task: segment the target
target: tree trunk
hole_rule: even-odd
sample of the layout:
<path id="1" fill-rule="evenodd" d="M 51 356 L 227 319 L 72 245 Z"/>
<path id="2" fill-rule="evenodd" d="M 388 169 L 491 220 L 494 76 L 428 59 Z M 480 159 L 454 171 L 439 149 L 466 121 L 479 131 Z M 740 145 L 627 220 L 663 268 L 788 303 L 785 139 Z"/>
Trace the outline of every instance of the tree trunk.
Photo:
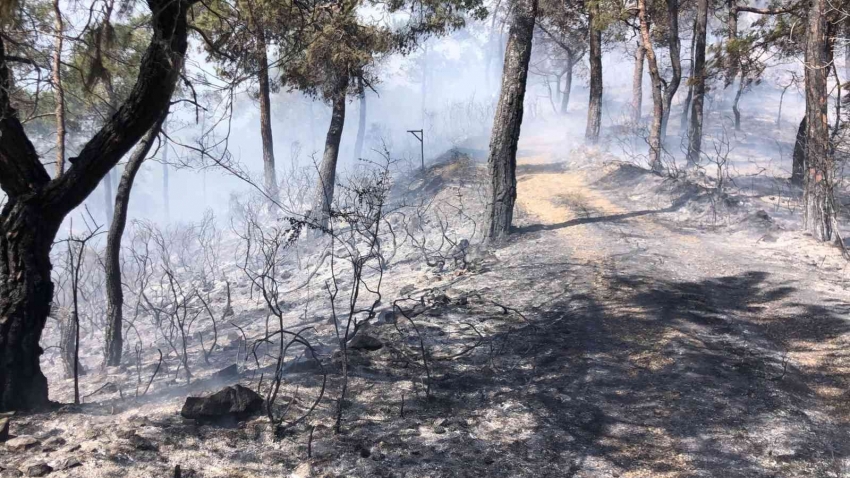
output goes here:
<path id="1" fill-rule="evenodd" d="M 665 141 L 672 102 L 681 82 L 682 73 L 681 60 L 681 44 L 679 38 L 678 16 L 679 14 L 679 4 L 678 0 L 667 0 L 668 14 L 668 19 L 669 23 L 667 31 L 667 37 L 672 69 L 672 76 L 665 88 L 664 93 L 664 100 L 662 122 L 660 130 L 660 139 L 662 143 Z"/>
<path id="2" fill-rule="evenodd" d="M 115 213 L 108 232 L 106 249 L 105 268 L 107 299 L 107 327 L 105 335 L 105 362 L 107 366 L 120 366 L 123 348 L 123 296 L 120 257 L 121 240 L 125 229 L 131 192 L 135 178 L 157 137 L 163 121 L 158 121 L 141 141 L 126 165 L 120 180 L 115 199 Z"/>
<path id="3" fill-rule="evenodd" d="M 739 81 L 732 107 L 734 120 L 734 127 L 736 131 L 740 131 L 741 117 L 739 107 L 739 103 L 742 96 L 745 84 L 745 80 L 743 70 L 740 75 Z"/>
<path id="4" fill-rule="evenodd" d="M 559 73 L 554 75 L 555 77 L 554 102 L 561 104 L 562 100 L 562 96 L 561 85 L 563 77 L 566 72 L 566 68 Z M 557 114 L 561 111 L 559 109 L 554 112 Z M 546 79 L 547 83 L 548 83 L 548 78 Z"/>
<path id="5" fill-rule="evenodd" d="M 661 160 L 661 128 L 664 108 L 661 76 L 652 44 L 650 29 L 646 7 L 646 0 L 638 0 L 638 12 L 640 24 L 640 32 L 648 64 L 652 86 L 653 114 L 648 141 L 649 145 L 649 164 L 653 171 L 660 172 L 663 168 Z"/>
<path id="6" fill-rule="evenodd" d="M 366 126 L 367 108 L 366 93 L 362 78 L 358 78 L 359 118 L 358 127 L 355 145 L 355 160 L 359 160 L 362 156 L 363 147 L 365 135 Z"/>
<path id="7" fill-rule="evenodd" d="M 487 211 L 488 227 L 488 239 L 496 241 L 500 241 L 510 233 L 514 205 L 516 197 L 516 155 L 523 114 L 523 104 L 526 88 L 529 61 L 531 54 L 534 25 L 537 11 L 537 0 L 518 0 L 514 6 L 505 57 L 500 95 L 493 123 L 488 161 L 491 183 L 491 196 Z"/>
<path id="8" fill-rule="evenodd" d="M 590 74 L 590 85 L 588 116 L 585 137 L 588 143 L 594 144 L 598 142 L 601 126 L 601 106 L 603 91 L 601 31 L 598 27 L 594 6 L 589 11 L 589 52 Z"/>
<path id="9" fill-rule="evenodd" d="M 257 54 L 260 67 L 258 72 L 259 94 L 261 141 L 262 141 L 264 174 L 264 185 L 265 193 L 276 202 L 279 197 L 276 175 L 271 118 L 270 86 L 264 29 L 257 27 Z"/>
<path id="10" fill-rule="evenodd" d="M 75 363 L 76 341 L 76 326 L 75 319 L 67 308 L 57 308 L 51 310 L 52 316 L 59 322 L 60 332 L 60 337 L 61 359 L 64 371 L 64 378 L 69 379 L 73 379 L 75 374 L 75 364 L 77 367 L 77 375 L 85 375 L 85 370 L 79 367 L 80 364 Z"/>
<path id="11" fill-rule="evenodd" d="M 39 344 L 42 331 L 49 313 L 54 288 L 51 279 L 50 249 L 59 225 L 55 220 L 45 218 L 36 200 L 22 201 L 11 200 L 4 206 L 0 219 L 0 301 L 0 411 L 39 408 L 48 404 L 48 386 L 46 378 L 40 370 L 39 359 L 43 351 Z"/>
<path id="12" fill-rule="evenodd" d="M 345 121 L 346 103 L 346 92 L 348 85 L 348 78 L 344 78 L 338 87 L 332 100 L 332 113 L 329 128 L 327 133 L 323 158 L 320 168 L 313 211 L 313 219 L 325 229 L 328 225 L 334 195 L 337 164 L 341 139 Z"/>
<path id="13" fill-rule="evenodd" d="M 728 11 L 727 24 L 727 33 L 726 84 L 727 86 L 733 82 L 738 73 L 739 65 L 739 57 L 737 41 L 738 19 L 737 0 L 727 0 Z"/>
<path id="14" fill-rule="evenodd" d="M 170 223 L 170 203 L 169 180 L 168 156 L 167 122 L 162 125 L 162 130 L 165 134 L 162 146 L 162 185 L 163 189 L 162 191 L 163 205 L 166 223 Z"/>
<path id="15" fill-rule="evenodd" d="M 776 123 L 777 127 L 781 127 L 782 112 L 784 97 L 787 92 L 788 88 L 792 85 L 790 84 L 783 88 L 782 92 L 780 96 L 780 101 L 779 101 L 777 117 Z"/>
<path id="16" fill-rule="evenodd" d="M 631 106 L 632 112 L 632 123 L 637 126 L 640 123 L 642 115 L 642 100 L 643 94 L 642 90 L 643 82 L 642 84 L 645 58 L 645 51 L 640 41 L 635 52 L 635 61 L 633 74 L 632 93 L 632 102 Z"/>
<path id="17" fill-rule="evenodd" d="M 806 167 L 806 139 L 807 125 L 806 116 L 804 116 L 800 123 L 796 134 L 795 145 L 793 152 L 793 158 L 791 182 L 794 186 L 802 187 L 804 182 Z"/>
<path id="18" fill-rule="evenodd" d="M 57 149 L 56 178 L 64 174 L 66 154 L 65 150 L 66 140 L 65 104 L 64 93 L 64 89 L 61 77 L 61 58 L 63 46 L 64 32 L 64 25 L 61 13 L 59 0 L 54 0 L 53 5 L 55 17 L 55 50 L 53 56 L 52 74 L 55 92 L 55 118 L 57 129 Z"/>
<path id="19" fill-rule="evenodd" d="M 831 8 L 826 0 L 812 0 L 809 7 L 805 48 L 806 132 L 805 212 L 806 216 L 806 228 L 816 238 L 825 242 L 837 238 L 837 222 L 835 204 L 833 193 L 833 177 L 834 173 L 829 142 L 828 107 L 827 87 L 830 59 L 829 50 L 827 9 Z"/>
<path id="20" fill-rule="evenodd" d="M 110 170 L 101 183 L 103 187 L 104 197 L 104 209 L 106 224 L 111 224 L 113 217 L 113 181 L 112 177 L 115 171 Z"/>
<path id="21" fill-rule="evenodd" d="M 566 49 L 565 51 L 567 55 L 567 65 L 563 73 L 564 79 L 564 89 L 560 97 L 561 102 L 560 109 L 561 115 L 565 115 L 568 113 L 568 109 L 570 98 L 572 79 L 574 66 L 575 62 L 573 50 Z M 560 78 L 558 84 L 556 89 L 560 87 Z"/>
<path id="22" fill-rule="evenodd" d="M 686 134 L 688 131 L 691 103 L 693 98 L 694 88 L 695 60 L 695 48 L 696 48 L 698 20 L 695 18 L 692 30 L 692 37 L 690 53 L 690 69 L 687 83 L 688 89 L 687 95 L 682 108 L 683 113 L 681 117 L 680 128 L 681 134 Z M 697 15 L 699 15 L 699 11 L 697 11 Z"/>
<path id="23" fill-rule="evenodd" d="M 850 81 L 850 41 L 846 41 L 844 52 L 845 70 L 845 77 L 844 81 L 846 82 Z M 850 15 L 845 20 L 845 39 L 850 39 Z"/>
<path id="24" fill-rule="evenodd" d="M 84 146 L 77 157 L 68 159 L 71 165 L 62 176 L 51 180 L 11 105 L 8 90 L 10 74 L 6 60 L 3 38 L 0 34 L 0 180 L 0 186 L 9 197 L 0 214 L 0 411 L 34 409 L 48 404 L 47 382 L 39 367 L 41 333 L 49 313 L 53 290 L 50 274 L 50 248 L 63 218 L 88 197 L 102 179 L 167 110 L 182 67 L 187 46 L 188 26 L 186 15 L 192 4 L 185 0 L 148 0 L 152 31 L 151 40 L 141 60 L 137 80 L 125 102 Z"/>
<path id="25" fill-rule="evenodd" d="M 568 66 L 564 76 L 564 88 L 563 92 L 561 96 L 561 115 L 567 115 L 571 96 L 571 90 L 573 75 L 574 68 L 575 64 L 571 62 Z"/>
<path id="26" fill-rule="evenodd" d="M 740 65 L 740 56 L 738 50 L 739 47 L 737 42 L 738 18 L 737 0 L 727 0 L 728 11 L 727 24 L 727 55 L 725 69 L 725 86 L 727 87 L 733 83 L 741 70 Z M 743 75 L 741 75 L 741 82 L 735 96 L 733 104 L 733 113 L 735 120 L 735 129 L 740 130 L 740 112 L 738 109 L 738 103 L 743 91 Z"/>
<path id="27" fill-rule="evenodd" d="M 706 47 L 708 4 L 708 0 L 698 0 L 694 31 L 694 41 L 692 77 L 690 82 L 693 95 L 688 133 L 688 145 L 687 164 L 690 166 L 698 164 L 700 159 L 703 121 L 703 110 L 705 91 L 706 63 Z"/>

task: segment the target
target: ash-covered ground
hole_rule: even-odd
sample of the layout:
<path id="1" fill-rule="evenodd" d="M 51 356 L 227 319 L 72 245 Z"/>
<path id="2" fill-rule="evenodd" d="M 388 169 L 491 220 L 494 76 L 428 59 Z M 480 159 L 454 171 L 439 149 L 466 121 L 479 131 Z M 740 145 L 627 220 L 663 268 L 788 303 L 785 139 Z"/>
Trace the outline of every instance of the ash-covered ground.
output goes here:
<path id="1" fill-rule="evenodd" d="M 614 143 L 596 148 L 577 146 L 577 141 L 553 141 L 543 126 L 522 137 L 519 154 L 516 232 L 505 245 L 482 244 L 487 181 L 485 145 L 474 142 L 438 158 L 423 172 L 396 174 L 381 235 L 382 267 L 363 269 L 367 289 L 358 300 L 376 312 L 358 330 L 360 345 L 352 345 L 344 372 L 336 330 L 344 323 L 355 276 L 341 244 L 316 235 L 303 236 L 276 265 L 283 328 L 299 332 L 317 354 L 296 343 L 287 351 L 274 411 L 284 426 L 274 429 L 264 411 L 230 424 L 197 422 L 180 416 L 186 396 L 205 396 L 236 382 L 268 396 L 280 347 L 278 319 L 243 269 L 244 240 L 225 228 L 221 245 L 220 272 L 199 291 L 209 302 L 186 331 L 188 381 L 178 347 L 168 344 L 168 329 L 146 312 L 138 315 L 128 335 L 124 366 L 101 369 L 102 334 L 87 334 L 82 351 L 81 405 L 66 405 L 49 413 L 12 416 L 10 432 L 19 440 L 0 449 L 2 476 L 53 470 L 48 476 L 173 476 L 177 465 L 183 477 L 344 476 L 446 477 L 451 476 L 653 477 L 716 476 L 730 477 L 843 476 L 850 474 L 848 427 L 848 265 L 837 248 L 820 244 L 800 231 L 800 194 L 782 177 L 791 159 L 748 158 L 746 150 L 770 124 L 754 121 L 751 132 L 733 140 L 738 169 L 690 171 L 675 177 L 653 175 Z M 50 379 L 52 400 L 73 402 L 73 380 L 66 378 L 55 348 L 59 333 L 54 326 L 44 334 L 44 367 Z M 348 378 L 339 434 L 333 429 L 345 374 Z M 188 268 L 175 267 L 187 285 L 193 281 Z M 330 284 L 340 289 L 332 308 Z M 276 219 L 266 214 L 262 224 L 271 228 Z M 160 282 L 148 285 L 152 301 Z M 236 364 L 237 374 L 217 373 Z"/>

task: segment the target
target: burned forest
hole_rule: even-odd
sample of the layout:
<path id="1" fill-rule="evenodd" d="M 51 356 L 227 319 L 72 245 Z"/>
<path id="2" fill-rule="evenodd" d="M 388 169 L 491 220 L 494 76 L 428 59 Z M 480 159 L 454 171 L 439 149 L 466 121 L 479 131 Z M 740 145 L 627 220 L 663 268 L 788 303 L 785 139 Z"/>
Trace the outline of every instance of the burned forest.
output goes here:
<path id="1" fill-rule="evenodd" d="M 359 477 L 850 477 L 850 236 L 850 88 L 850 3 L 824 0 L 169 0 L 0 0 L 0 477 L 326 478 Z"/>

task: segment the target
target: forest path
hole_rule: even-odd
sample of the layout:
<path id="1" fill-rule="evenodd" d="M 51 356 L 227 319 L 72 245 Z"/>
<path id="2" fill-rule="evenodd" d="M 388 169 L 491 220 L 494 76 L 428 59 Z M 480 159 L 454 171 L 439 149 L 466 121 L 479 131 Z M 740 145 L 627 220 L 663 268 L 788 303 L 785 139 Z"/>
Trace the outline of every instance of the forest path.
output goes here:
<path id="1" fill-rule="evenodd" d="M 648 210 L 629 202 L 626 195 L 598 188 L 592 179 L 597 171 L 569 167 L 546 141 L 525 141 L 518 163 L 518 241 L 511 246 L 519 250 L 506 270 L 533 270 L 525 277 L 507 276 L 503 279 L 535 291 L 562 299 L 540 302 L 540 313 L 554 320 L 536 348 L 536 356 L 560 356 L 545 363 L 555 374 L 542 381 L 573 401 L 560 403 L 543 391 L 534 396 L 548 415 L 557 416 L 562 429 L 573 437 L 571 476 L 820 476 L 845 476 L 850 446 L 846 397 L 850 364 L 842 352 L 850 343 L 846 304 L 837 297 L 810 292 L 828 289 L 817 277 L 771 258 L 771 253 L 726 231 L 710 232 L 681 227 L 663 216 L 677 205 Z M 520 269 L 519 264 L 534 258 L 537 268 Z"/>

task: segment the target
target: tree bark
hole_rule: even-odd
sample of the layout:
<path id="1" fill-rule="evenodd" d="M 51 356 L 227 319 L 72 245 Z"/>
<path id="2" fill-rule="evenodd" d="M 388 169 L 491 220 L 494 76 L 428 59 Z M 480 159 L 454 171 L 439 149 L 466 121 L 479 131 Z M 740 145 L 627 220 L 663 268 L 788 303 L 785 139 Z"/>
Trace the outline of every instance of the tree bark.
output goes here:
<path id="1" fill-rule="evenodd" d="M 54 289 L 50 274 L 51 268 L 49 252 L 59 226 L 55 221 L 48 220 L 35 201 L 21 201 L 9 200 L 0 214 L 0 296 L 0 410 L 5 411 L 9 410 L 39 408 L 48 404 L 48 381 L 39 368 L 39 358 L 43 351 L 39 345 L 40 337 L 48 315 Z"/>
<path id="2" fill-rule="evenodd" d="M 646 7 L 646 0 L 638 0 L 638 13 L 640 25 L 640 32 L 648 64 L 652 86 L 653 114 L 648 141 L 649 145 L 649 164 L 653 171 L 660 172 L 663 168 L 661 160 L 661 129 L 664 105 L 662 81 L 650 34 L 650 27 Z"/>
<path id="3" fill-rule="evenodd" d="M 688 133 L 688 145 L 687 162 L 689 166 L 698 164 L 700 159 L 703 122 L 703 110 L 705 91 L 706 61 L 706 40 L 707 32 L 708 0 L 697 0 L 697 8 L 694 31 L 693 68 L 692 77 L 690 81 L 693 95 Z"/>
<path id="4" fill-rule="evenodd" d="M 105 335 L 105 362 L 107 366 L 119 366 L 121 361 L 123 348 L 123 296 L 120 257 L 121 240 L 125 229 L 131 192 L 135 178 L 157 137 L 165 117 L 156 123 L 141 141 L 127 163 L 124 170 L 116 193 L 114 215 L 108 232 L 106 249 L 105 268 L 107 300 L 107 327 Z"/>
<path id="5" fill-rule="evenodd" d="M 367 104 L 365 87 L 362 78 L 358 78 L 358 87 L 359 109 L 359 118 L 358 127 L 355 145 L 355 160 L 359 160 L 362 156 L 363 145 L 365 136 L 367 112 Z"/>
<path id="6" fill-rule="evenodd" d="M 516 155 L 523 114 L 523 106 L 532 46 L 533 33 L 538 4 L 537 0 L 518 0 L 514 6 L 505 57 L 500 95 L 493 123 L 488 161 L 491 184 L 491 196 L 487 211 L 488 227 L 487 237 L 494 241 L 500 241 L 510 233 L 516 193 Z"/>
<path id="7" fill-rule="evenodd" d="M 346 93 L 348 85 L 347 77 L 340 82 L 332 99 L 332 115 L 326 138 L 323 159 L 320 167 L 313 211 L 313 219 L 324 228 L 328 226 L 335 188 L 337 164 L 341 139 L 345 121 L 346 105 Z"/>
<path id="8" fill-rule="evenodd" d="M 679 4 L 678 0 L 667 0 L 668 16 L 668 23 L 667 36 L 672 72 L 672 76 L 664 90 L 664 101 L 662 121 L 660 132 L 660 139 L 662 143 L 666 140 L 667 127 L 671 110 L 672 101 L 678 89 L 681 82 L 682 73 L 681 58 L 681 45 L 679 37 L 678 14 L 679 16 Z"/>
<path id="9" fill-rule="evenodd" d="M 837 221 L 832 181 L 834 173 L 829 142 L 828 107 L 827 81 L 830 64 L 830 47 L 828 39 L 829 21 L 827 16 L 828 0 L 811 0 L 808 14 L 805 48 L 806 133 L 806 144 L 805 199 L 806 229 L 816 238 L 824 242 L 832 240 L 837 237 Z"/>
<path id="10" fill-rule="evenodd" d="M 91 194 L 101 180 L 167 110 L 182 67 L 187 45 L 187 12 L 192 5 L 188 0 L 147 0 L 151 11 L 152 40 L 142 58 L 137 81 L 123 105 L 86 144 L 62 176 L 51 180 L 10 103 L 8 84 L 10 76 L 2 36 L 0 36 L 0 177 L 0 185 L 9 197 L 0 214 L 0 411 L 34 409 L 48 404 L 48 382 L 38 366 L 42 351 L 38 343 L 50 309 L 53 290 L 50 274 L 50 248 L 63 218 Z"/>
<path id="11" fill-rule="evenodd" d="M 595 7 L 589 8 L 589 41 L 590 85 L 588 116 L 585 137 L 588 143 L 593 144 L 598 142 L 601 126 L 601 114 L 603 87 L 602 57 L 601 32 L 597 24 Z"/>
<path id="12" fill-rule="evenodd" d="M 59 177 L 64 173 L 65 166 L 66 146 L 66 132 L 65 109 L 64 89 L 61 76 L 61 60 L 63 47 L 64 31 L 64 25 L 61 13 L 59 0 L 54 0 L 53 5 L 55 17 L 55 50 L 53 56 L 52 74 L 55 92 L 55 117 L 57 129 L 57 139 L 56 137 L 57 149 L 56 176 Z"/>
<path id="13" fill-rule="evenodd" d="M 796 134 L 795 145 L 793 152 L 793 158 L 791 182 L 794 186 L 803 187 L 806 169 L 806 141 L 807 123 L 806 116 L 804 116 L 800 123 Z"/>
<path id="14" fill-rule="evenodd" d="M 633 74 L 632 93 L 632 102 L 631 106 L 632 112 L 632 123 L 636 125 L 640 123 L 642 115 L 642 102 L 643 92 L 642 88 L 643 84 L 643 74 L 645 58 L 645 51 L 640 41 L 635 52 L 635 61 Z"/>
<path id="15" fill-rule="evenodd" d="M 257 26 L 257 55 L 259 63 L 258 79 L 259 91 L 260 121 L 264 171 L 264 185 L 265 193 L 275 201 L 279 198 L 278 186 L 276 175 L 271 118 L 270 85 L 267 54 L 266 50 L 267 46 L 263 28 Z"/>

